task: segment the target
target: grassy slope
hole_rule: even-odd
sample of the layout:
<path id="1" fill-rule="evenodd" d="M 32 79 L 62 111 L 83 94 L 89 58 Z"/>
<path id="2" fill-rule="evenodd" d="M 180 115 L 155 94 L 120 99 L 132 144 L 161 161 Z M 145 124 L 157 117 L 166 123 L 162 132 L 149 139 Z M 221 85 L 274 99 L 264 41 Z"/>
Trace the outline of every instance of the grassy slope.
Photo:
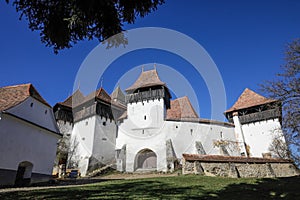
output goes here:
<path id="1" fill-rule="evenodd" d="M 4 193 L 0 193 L 0 199 L 237 199 L 241 200 L 248 199 L 254 200 L 265 199 L 300 199 L 300 177 L 273 179 L 237 179 L 214 177 L 192 176 L 165 177 L 144 179 L 128 180 L 114 180 L 78 187 L 51 189 Z"/>

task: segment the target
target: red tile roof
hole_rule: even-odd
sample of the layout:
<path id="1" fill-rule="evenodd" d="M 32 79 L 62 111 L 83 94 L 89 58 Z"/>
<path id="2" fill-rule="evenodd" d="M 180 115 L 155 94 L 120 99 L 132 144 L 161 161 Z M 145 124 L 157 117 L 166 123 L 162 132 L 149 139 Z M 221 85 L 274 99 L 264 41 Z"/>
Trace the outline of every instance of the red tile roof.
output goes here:
<path id="1" fill-rule="evenodd" d="M 231 108 L 224 112 L 226 113 L 251 107 L 265 104 L 273 102 L 276 102 L 277 100 L 267 98 L 262 96 L 247 88 L 246 88 L 235 103 Z"/>
<path id="2" fill-rule="evenodd" d="M 191 154 L 183 154 L 183 158 L 188 161 L 194 161 L 213 162 L 226 162 L 245 163 L 289 163 L 292 161 L 288 159 L 270 158 L 265 158 L 251 157 L 231 156 L 215 155 L 211 155 Z"/>
<path id="3" fill-rule="evenodd" d="M 171 101 L 171 108 L 167 110 L 167 115 L 166 119 L 168 120 L 172 120 L 189 119 L 197 119 L 199 118 L 197 113 L 196 113 L 187 96 L 185 96 Z"/>
<path id="4" fill-rule="evenodd" d="M 133 91 L 137 89 L 142 88 L 154 86 L 161 86 L 165 85 L 165 83 L 161 81 L 156 70 L 157 69 L 152 69 L 154 70 L 144 71 L 143 71 L 133 85 L 126 89 L 125 91 L 128 92 Z"/>
<path id="5" fill-rule="evenodd" d="M 28 97 L 32 97 L 44 104 L 50 107 L 51 107 L 41 96 L 37 91 L 32 84 L 28 83 L 29 84 L 24 84 L 11 86 L 7 86 L 2 88 L 0 88 L 0 111 L 4 111 L 17 105 L 21 103 L 27 99 Z"/>

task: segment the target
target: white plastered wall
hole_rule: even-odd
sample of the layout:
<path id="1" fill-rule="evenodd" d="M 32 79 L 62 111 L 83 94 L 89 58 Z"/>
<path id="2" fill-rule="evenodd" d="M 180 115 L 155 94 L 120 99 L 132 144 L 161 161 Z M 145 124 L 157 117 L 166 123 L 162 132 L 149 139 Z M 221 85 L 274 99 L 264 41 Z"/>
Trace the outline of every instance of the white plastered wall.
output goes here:
<path id="1" fill-rule="evenodd" d="M 249 145 L 250 149 L 250 156 L 255 157 L 262 157 L 263 152 L 264 153 L 268 153 L 269 152 L 269 148 L 271 144 L 274 137 L 282 135 L 281 126 L 281 125 L 278 118 L 274 119 L 273 119 L 256 122 L 252 123 L 244 124 L 243 123 L 242 128 L 244 135 L 246 144 Z"/>

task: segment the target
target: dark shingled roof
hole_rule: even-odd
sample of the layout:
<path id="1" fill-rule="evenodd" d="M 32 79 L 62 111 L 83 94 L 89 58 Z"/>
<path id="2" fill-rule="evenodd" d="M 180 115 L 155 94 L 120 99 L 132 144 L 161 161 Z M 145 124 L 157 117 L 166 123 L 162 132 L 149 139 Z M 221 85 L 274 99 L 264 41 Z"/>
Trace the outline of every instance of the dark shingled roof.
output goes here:
<path id="1" fill-rule="evenodd" d="M 91 100 L 97 100 L 95 99 L 101 100 L 109 104 L 111 104 L 120 108 L 125 109 L 126 109 L 126 106 L 118 102 L 111 101 L 111 99 L 110 95 L 106 92 L 104 88 L 100 87 L 102 88 L 100 88 L 86 96 L 84 96 L 80 90 L 77 90 L 70 96 L 64 101 L 56 104 L 57 105 L 62 105 L 69 108 L 76 107 L 87 102 Z"/>
<path id="2" fill-rule="evenodd" d="M 84 98 L 84 96 L 80 90 L 78 89 L 64 101 L 59 103 L 58 104 L 68 107 L 70 107 L 71 109 L 73 103 L 73 107 L 75 105 L 81 104 L 79 103 L 83 102 Z"/>
<path id="3" fill-rule="evenodd" d="M 262 96 L 247 88 L 246 88 L 235 103 L 231 108 L 224 112 L 226 113 L 251 107 L 265 104 L 270 103 L 278 101 L 276 100 L 267 98 Z"/>
<path id="4" fill-rule="evenodd" d="M 125 96 L 120 87 L 121 86 L 117 86 L 117 88 L 112 92 L 111 97 L 113 100 L 115 99 L 120 102 L 123 103 L 125 103 Z"/>
<path id="5" fill-rule="evenodd" d="M 179 98 L 171 101 L 171 108 L 167 110 L 167 115 L 166 119 L 168 120 L 172 120 L 189 119 L 197 119 L 199 118 L 193 107 L 190 102 L 189 98 L 186 96 Z"/>
<path id="6" fill-rule="evenodd" d="M 212 162 L 224 162 L 243 163 L 291 163 L 292 161 L 288 159 L 270 158 L 266 158 L 250 157 L 232 156 L 214 155 L 210 155 L 192 154 L 183 154 L 183 158 L 188 161 L 193 161 Z"/>
<path id="7" fill-rule="evenodd" d="M 17 105 L 21 103 L 27 99 L 28 97 L 32 97 L 44 104 L 50 107 L 51 107 L 41 96 L 30 82 L 29 84 L 24 84 L 11 86 L 7 86 L 2 88 L 0 88 L 0 111 L 4 111 Z"/>
<path id="8" fill-rule="evenodd" d="M 133 85 L 126 89 L 125 91 L 128 92 L 133 91 L 137 89 L 142 88 L 154 86 L 165 86 L 165 83 L 161 81 L 156 70 L 157 69 L 153 69 L 153 70 L 146 71 L 142 71 L 142 72 L 138 78 Z"/>
<path id="9" fill-rule="evenodd" d="M 100 87 L 102 88 L 100 88 L 97 90 L 89 94 L 85 99 L 85 101 L 88 101 L 94 98 L 94 99 L 97 98 L 105 102 L 110 103 L 111 103 L 111 99 L 110 95 L 106 92 L 104 88 Z"/>

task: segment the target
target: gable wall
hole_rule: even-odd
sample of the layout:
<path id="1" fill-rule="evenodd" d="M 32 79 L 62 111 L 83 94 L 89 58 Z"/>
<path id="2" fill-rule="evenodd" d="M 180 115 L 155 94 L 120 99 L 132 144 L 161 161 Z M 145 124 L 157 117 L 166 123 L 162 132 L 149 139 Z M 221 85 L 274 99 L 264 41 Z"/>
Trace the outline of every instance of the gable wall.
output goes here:
<path id="1" fill-rule="evenodd" d="M 58 128 L 57 127 L 55 118 L 53 113 L 52 108 L 51 108 L 47 106 L 35 99 L 31 97 L 28 97 L 25 101 L 7 110 L 7 112 L 8 112 L 19 117 L 27 120 L 46 128 L 53 131 L 58 132 Z"/>

